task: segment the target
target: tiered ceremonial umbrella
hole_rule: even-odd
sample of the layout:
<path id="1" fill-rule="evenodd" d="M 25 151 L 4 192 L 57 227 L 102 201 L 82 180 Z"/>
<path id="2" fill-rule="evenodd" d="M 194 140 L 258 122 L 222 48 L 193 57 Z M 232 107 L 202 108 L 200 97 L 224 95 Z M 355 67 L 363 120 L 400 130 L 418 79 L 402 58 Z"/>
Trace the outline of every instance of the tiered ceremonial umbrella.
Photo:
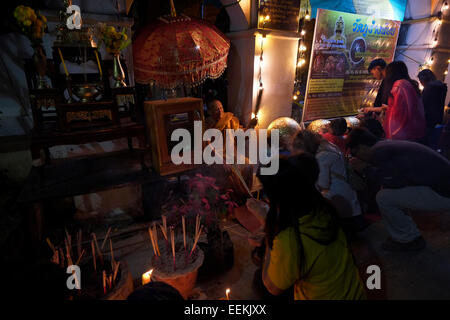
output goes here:
<path id="1" fill-rule="evenodd" d="M 133 41 L 133 47 L 135 78 L 137 82 L 155 84 L 164 89 L 171 89 L 182 86 L 189 87 L 198 85 L 208 78 L 214 79 L 220 77 L 227 65 L 227 58 L 230 46 L 230 42 L 223 33 L 218 30 L 215 26 L 205 21 L 188 17 L 184 15 L 176 15 L 173 5 L 171 15 L 160 17 L 154 22 L 140 30 Z"/>

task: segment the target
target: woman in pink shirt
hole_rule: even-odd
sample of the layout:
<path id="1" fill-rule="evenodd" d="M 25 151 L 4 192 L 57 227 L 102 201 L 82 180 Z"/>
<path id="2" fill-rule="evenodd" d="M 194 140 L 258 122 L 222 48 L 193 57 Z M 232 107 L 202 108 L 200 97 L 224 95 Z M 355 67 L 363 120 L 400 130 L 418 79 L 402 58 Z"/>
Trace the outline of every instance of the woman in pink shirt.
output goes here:
<path id="1" fill-rule="evenodd" d="M 421 142 L 425 135 L 425 125 L 424 108 L 420 96 L 420 92 L 417 81 L 412 80 L 409 76 L 407 67 L 403 61 L 394 61 L 386 67 L 385 89 L 388 97 L 388 105 L 382 105 L 385 109 L 385 115 L 383 123 L 383 127 L 385 131 L 387 139 L 398 140 L 405 140 Z"/>

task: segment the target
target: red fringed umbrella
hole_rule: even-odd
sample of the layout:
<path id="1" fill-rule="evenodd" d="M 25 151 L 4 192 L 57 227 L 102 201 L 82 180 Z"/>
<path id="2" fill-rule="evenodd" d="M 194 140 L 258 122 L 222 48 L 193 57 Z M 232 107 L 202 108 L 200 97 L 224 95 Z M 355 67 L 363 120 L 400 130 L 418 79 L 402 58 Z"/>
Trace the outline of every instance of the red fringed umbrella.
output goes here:
<path id="1" fill-rule="evenodd" d="M 171 89 L 181 86 L 192 87 L 200 84 L 207 78 L 219 78 L 226 68 L 230 42 L 223 33 L 218 30 L 215 26 L 205 21 L 191 18 L 183 15 L 177 16 L 172 15 L 158 18 L 155 22 L 140 30 L 133 42 L 133 48 L 135 75 L 136 81 L 140 83 L 153 83 L 164 89 Z"/>

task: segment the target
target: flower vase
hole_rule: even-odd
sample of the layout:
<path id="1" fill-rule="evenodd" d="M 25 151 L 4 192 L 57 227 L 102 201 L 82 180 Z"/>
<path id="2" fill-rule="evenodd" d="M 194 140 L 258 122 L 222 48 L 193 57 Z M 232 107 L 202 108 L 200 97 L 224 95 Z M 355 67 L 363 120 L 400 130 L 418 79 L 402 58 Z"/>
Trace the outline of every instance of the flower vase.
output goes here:
<path id="1" fill-rule="evenodd" d="M 113 59 L 113 78 L 115 81 L 113 86 L 116 88 L 121 87 L 125 87 L 127 86 L 124 81 L 125 79 L 125 75 L 120 62 L 120 55 L 118 54 L 114 54 Z"/>
<path id="2" fill-rule="evenodd" d="M 49 86 L 46 79 L 47 60 L 44 48 L 39 44 L 33 46 L 34 52 L 32 57 L 34 66 L 36 73 L 36 87 L 37 89 L 41 89 L 48 88 Z"/>

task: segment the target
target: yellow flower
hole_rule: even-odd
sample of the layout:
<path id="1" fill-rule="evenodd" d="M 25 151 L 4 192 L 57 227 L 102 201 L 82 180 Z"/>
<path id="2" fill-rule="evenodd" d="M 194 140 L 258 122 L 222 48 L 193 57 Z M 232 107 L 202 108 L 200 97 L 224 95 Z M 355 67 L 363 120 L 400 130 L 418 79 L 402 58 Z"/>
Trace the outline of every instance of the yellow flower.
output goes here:
<path id="1" fill-rule="evenodd" d="M 29 20 L 25 20 L 23 24 L 26 26 L 29 26 L 33 23 Z"/>

